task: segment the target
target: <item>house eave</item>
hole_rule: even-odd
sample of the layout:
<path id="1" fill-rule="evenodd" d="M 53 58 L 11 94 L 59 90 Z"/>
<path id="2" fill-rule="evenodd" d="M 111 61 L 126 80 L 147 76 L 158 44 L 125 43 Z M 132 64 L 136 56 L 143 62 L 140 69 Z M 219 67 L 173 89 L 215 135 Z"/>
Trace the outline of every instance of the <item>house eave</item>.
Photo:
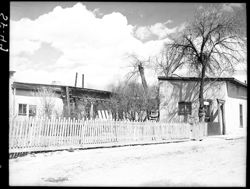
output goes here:
<path id="1" fill-rule="evenodd" d="M 240 81 L 232 77 L 213 77 L 208 78 L 204 78 L 205 81 L 227 81 L 233 83 L 237 85 L 243 86 L 243 87 L 247 88 L 247 84 Z M 195 77 L 171 77 L 159 76 L 158 78 L 159 82 L 160 80 L 177 81 L 200 81 L 201 78 Z"/>
<path id="2" fill-rule="evenodd" d="M 29 83 L 17 82 L 13 82 L 12 87 L 17 89 L 26 90 L 30 90 L 28 91 L 35 90 L 36 90 L 40 88 L 45 87 L 53 88 L 54 91 L 58 92 L 62 91 L 62 88 L 69 87 L 69 88 L 75 90 L 73 91 L 86 92 L 92 93 L 107 94 L 111 94 L 111 92 L 107 91 L 98 90 L 94 89 L 82 88 L 70 86 L 62 85 L 53 85 L 47 84 Z"/>

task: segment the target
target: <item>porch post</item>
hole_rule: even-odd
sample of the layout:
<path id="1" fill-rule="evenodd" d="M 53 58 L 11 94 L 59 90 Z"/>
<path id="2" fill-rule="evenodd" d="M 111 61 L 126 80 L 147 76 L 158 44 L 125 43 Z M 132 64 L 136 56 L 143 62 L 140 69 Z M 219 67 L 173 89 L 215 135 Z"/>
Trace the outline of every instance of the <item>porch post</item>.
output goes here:
<path id="1" fill-rule="evenodd" d="M 16 92 L 16 88 L 13 88 L 13 102 L 12 107 L 13 105 L 12 109 L 13 108 L 12 112 L 12 116 L 14 116 L 16 111 L 15 106 L 16 108 L 15 104 Z"/>

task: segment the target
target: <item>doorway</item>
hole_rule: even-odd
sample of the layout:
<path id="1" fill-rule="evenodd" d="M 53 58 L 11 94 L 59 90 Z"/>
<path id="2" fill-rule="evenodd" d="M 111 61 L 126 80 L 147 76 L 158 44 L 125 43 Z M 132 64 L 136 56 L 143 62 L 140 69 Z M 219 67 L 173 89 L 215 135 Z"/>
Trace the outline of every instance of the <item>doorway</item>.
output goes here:
<path id="1" fill-rule="evenodd" d="M 224 135 L 226 134 L 225 119 L 225 101 L 220 99 L 217 99 L 218 107 L 218 117 L 220 126 L 221 134 Z"/>

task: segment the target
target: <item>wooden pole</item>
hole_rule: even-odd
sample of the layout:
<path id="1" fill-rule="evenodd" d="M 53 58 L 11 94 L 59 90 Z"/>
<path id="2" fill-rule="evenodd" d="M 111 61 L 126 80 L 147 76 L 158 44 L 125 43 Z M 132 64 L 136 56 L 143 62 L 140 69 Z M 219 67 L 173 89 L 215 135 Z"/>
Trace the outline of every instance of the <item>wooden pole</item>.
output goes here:
<path id="1" fill-rule="evenodd" d="M 69 93 L 69 89 L 67 85 L 66 87 L 66 93 L 67 107 L 67 111 L 69 117 L 70 115 L 70 106 Z"/>
<path id="2" fill-rule="evenodd" d="M 16 88 L 13 88 L 13 102 L 12 100 L 13 104 L 13 107 L 12 116 L 14 116 L 16 112 L 16 108 L 15 110 L 16 106 L 15 105 L 16 101 L 15 103 L 16 97 Z"/>

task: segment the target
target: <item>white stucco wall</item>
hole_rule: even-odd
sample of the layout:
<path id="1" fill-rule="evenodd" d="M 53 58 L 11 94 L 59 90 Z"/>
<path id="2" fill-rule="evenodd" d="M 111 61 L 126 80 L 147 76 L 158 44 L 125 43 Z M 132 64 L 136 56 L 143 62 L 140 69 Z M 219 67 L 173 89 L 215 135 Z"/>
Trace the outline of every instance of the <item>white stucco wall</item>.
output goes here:
<path id="1" fill-rule="evenodd" d="M 12 85 L 14 81 L 14 76 L 13 76 L 9 78 L 9 116 L 12 116 L 14 114 L 13 107 L 13 94 Z"/>
<path id="2" fill-rule="evenodd" d="M 9 80 L 9 115 L 10 117 L 13 113 L 13 107 L 12 109 L 13 106 L 12 101 L 13 103 L 13 98 L 11 86 L 11 80 Z"/>
<path id="3" fill-rule="evenodd" d="M 226 134 L 231 134 L 246 135 L 247 123 L 247 93 L 247 89 L 242 87 L 237 87 L 233 84 L 229 83 L 227 83 L 227 87 L 228 87 L 225 106 L 225 114 L 226 130 Z M 240 128 L 240 104 L 242 104 L 243 111 L 243 128 Z"/>
<path id="4" fill-rule="evenodd" d="M 18 116 L 18 104 L 36 105 L 37 107 L 37 116 L 41 116 L 42 102 L 42 101 L 41 97 L 31 96 L 27 96 L 15 95 L 15 115 Z M 56 115 L 56 111 L 58 114 L 62 114 L 63 110 L 63 102 L 61 98 L 53 97 L 51 97 L 53 102 L 54 102 L 55 106 L 54 107 L 53 115 Z"/>
<path id="5" fill-rule="evenodd" d="M 160 96 L 160 121 L 167 122 L 171 121 L 175 122 L 184 121 L 184 116 L 178 115 L 178 102 L 183 101 L 188 101 L 192 102 L 192 116 L 198 121 L 198 111 L 199 103 L 198 99 L 199 91 L 199 84 L 194 81 L 172 81 L 164 80 L 159 82 L 159 86 L 160 88 L 159 92 Z M 204 99 L 212 99 L 212 111 L 215 113 L 218 107 L 216 98 L 217 99 L 225 100 L 226 94 L 226 82 L 222 81 L 218 82 L 214 82 L 211 84 L 206 84 L 204 91 Z M 218 116 L 215 116 L 214 122 L 218 122 Z"/>
<path id="6" fill-rule="evenodd" d="M 226 132 L 228 134 L 246 134 L 247 122 L 247 102 L 246 100 L 238 99 L 228 98 L 226 99 L 225 108 L 225 112 Z M 239 105 L 242 104 L 243 108 L 243 128 L 240 128 L 240 110 Z"/>

